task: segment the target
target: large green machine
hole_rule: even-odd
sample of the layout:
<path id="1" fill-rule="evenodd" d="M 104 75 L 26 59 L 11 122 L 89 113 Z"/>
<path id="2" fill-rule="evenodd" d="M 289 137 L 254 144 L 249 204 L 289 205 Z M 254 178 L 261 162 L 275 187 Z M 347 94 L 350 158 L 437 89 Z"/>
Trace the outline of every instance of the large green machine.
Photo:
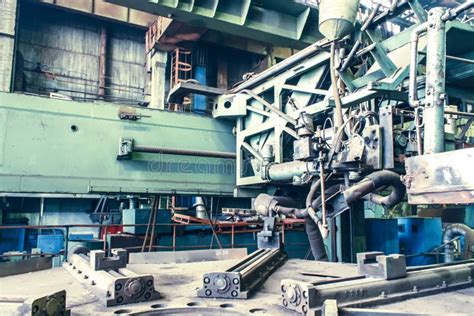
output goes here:
<path id="1" fill-rule="evenodd" d="M 235 159 L 224 157 L 207 157 L 206 152 L 228 153 L 236 151 L 231 123 L 197 115 L 138 108 L 126 108 L 107 103 L 84 103 L 17 94 L 2 93 L 0 99 L 0 193 L 63 193 L 78 194 L 97 193 L 172 194 L 231 195 L 235 186 Z M 131 152 L 126 159 L 120 159 L 121 138 L 133 139 L 134 147 L 140 146 L 173 150 L 170 153 Z M 179 150 L 205 151 L 203 156 L 182 155 Z M 179 155 L 173 154 L 177 150 Z"/>

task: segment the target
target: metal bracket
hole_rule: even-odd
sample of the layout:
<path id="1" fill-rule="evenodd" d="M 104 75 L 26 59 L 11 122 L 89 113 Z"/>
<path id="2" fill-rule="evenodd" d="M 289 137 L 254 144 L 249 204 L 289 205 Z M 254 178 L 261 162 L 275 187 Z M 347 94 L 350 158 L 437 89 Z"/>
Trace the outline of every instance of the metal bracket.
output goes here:
<path id="1" fill-rule="evenodd" d="M 282 244 L 280 236 L 280 233 L 275 231 L 275 227 L 276 217 L 268 217 L 264 219 L 264 227 L 262 231 L 257 234 L 257 243 L 258 249 L 282 249 Z"/>
<path id="2" fill-rule="evenodd" d="M 132 158 L 133 144 L 133 138 L 120 138 L 119 145 L 118 153 L 117 156 L 117 160 L 128 160 Z"/>
<path id="3" fill-rule="evenodd" d="M 394 254 L 386 256 L 381 252 L 368 252 L 364 253 L 357 253 L 357 260 L 358 270 L 359 274 L 363 275 L 367 277 L 382 278 L 387 280 L 405 277 L 407 275 L 406 264 L 406 259 L 404 255 Z"/>
<path id="4" fill-rule="evenodd" d="M 90 251 L 90 261 L 91 267 L 94 271 L 115 269 L 125 268 L 128 263 L 128 252 L 124 249 L 119 248 L 117 249 L 111 249 L 112 255 L 111 257 L 107 257 L 104 251 L 100 250 L 96 250 Z"/>
<path id="5" fill-rule="evenodd" d="M 383 168 L 387 169 L 391 169 L 395 167 L 394 154 L 394 148 L 393 125 L 393 114 L 392 107 L 389 105 L 387 106 L 380 107 L 379 114 L 379 121 L 382 128 L 383 160 Z"/>

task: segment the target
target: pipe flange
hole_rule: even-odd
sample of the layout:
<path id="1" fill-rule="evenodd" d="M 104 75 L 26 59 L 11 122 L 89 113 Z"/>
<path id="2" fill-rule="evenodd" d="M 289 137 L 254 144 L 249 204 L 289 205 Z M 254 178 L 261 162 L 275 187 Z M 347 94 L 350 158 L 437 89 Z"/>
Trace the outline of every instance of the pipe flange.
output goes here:
<path id="1" fill-rule="evenodd" d="M 217 275 L 213 280 L 213 284 L 214 286 L 217 290 L 217 292 L 222 293 L 226 293 L 229 289 L 231 285 L 231 281 L 230 278 L 225 275 Z"/>
<path id="2" fill-rule="evenodd" d="M 146 289 L 146 285 L 143 279 L 141 278 L 132 278 L 126 281 L 124 288 L 124 293 L 127 297 L 135 299 L 140 297 L 145 293 Z"/>
<path id="3" fill-rule="evenodd" d="M 294 306 L 298 306 L 301 304 L 302 296 L 300 287 L 298 285 L 290 284 L 289 284 L 286 289 L 285 294 L 286 299 L 288 303 Z"/>

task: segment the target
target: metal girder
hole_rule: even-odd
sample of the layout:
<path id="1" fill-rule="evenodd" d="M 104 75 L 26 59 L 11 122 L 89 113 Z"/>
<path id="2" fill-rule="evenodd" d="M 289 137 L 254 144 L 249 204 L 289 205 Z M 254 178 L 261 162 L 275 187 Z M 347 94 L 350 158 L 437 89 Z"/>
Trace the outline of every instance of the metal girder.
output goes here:
<path id="1" fill-rule="evenodd" d="M 235 152 L 235 138 L 232 133 L 232 123 L 203 116 L 139 108 L 135 109 L 141 118 L 135 121 L 119 119 L 120 106 L 104 103 L 83 103 L 15 94 L 0 94 L 0 192 L 35 193 L 71 193 L 75 194 L 106 193 L 143 193 L 220 194 L 231 195 L 235 186 L 235 159 L 230 159 L 162 154 L 133 153 L 131 160 L 116 161 L 119 138 L 131 137 L 139 144 L 150 144 L 167 148 L 183 148 L 200 151 Z"/>
<path id="2" fill-rule="evenodd" d="M 316 8 L 292 1 L 280 0 L 250 0 L 236 1 L 214 0 L 105 0 L 108 2 L 150 13 L 171 18 L 182 22 L 253 39 L 271 44 L 301 49 L 321 39 L 322 35 L 318 31 L 318 12 Z"/>

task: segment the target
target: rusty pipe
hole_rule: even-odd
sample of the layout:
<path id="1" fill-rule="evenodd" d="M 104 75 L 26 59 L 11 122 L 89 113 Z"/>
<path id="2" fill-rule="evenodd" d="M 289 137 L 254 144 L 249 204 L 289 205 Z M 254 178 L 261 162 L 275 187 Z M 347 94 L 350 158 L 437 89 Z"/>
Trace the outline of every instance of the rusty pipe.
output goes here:
<path id="1" fill-rule="evenodd" d="M 160 154 L 166 154 L 186 156 L 210 157 L 213 158 L 221 158 L 236 159 L 236 153 L 228 152 L 207 151 L 201 150 L 192 150 L 171 148 L 157 147 L 140 146 L 134 145 L 133 148 L 133 152 L 149 153 Z"/>

